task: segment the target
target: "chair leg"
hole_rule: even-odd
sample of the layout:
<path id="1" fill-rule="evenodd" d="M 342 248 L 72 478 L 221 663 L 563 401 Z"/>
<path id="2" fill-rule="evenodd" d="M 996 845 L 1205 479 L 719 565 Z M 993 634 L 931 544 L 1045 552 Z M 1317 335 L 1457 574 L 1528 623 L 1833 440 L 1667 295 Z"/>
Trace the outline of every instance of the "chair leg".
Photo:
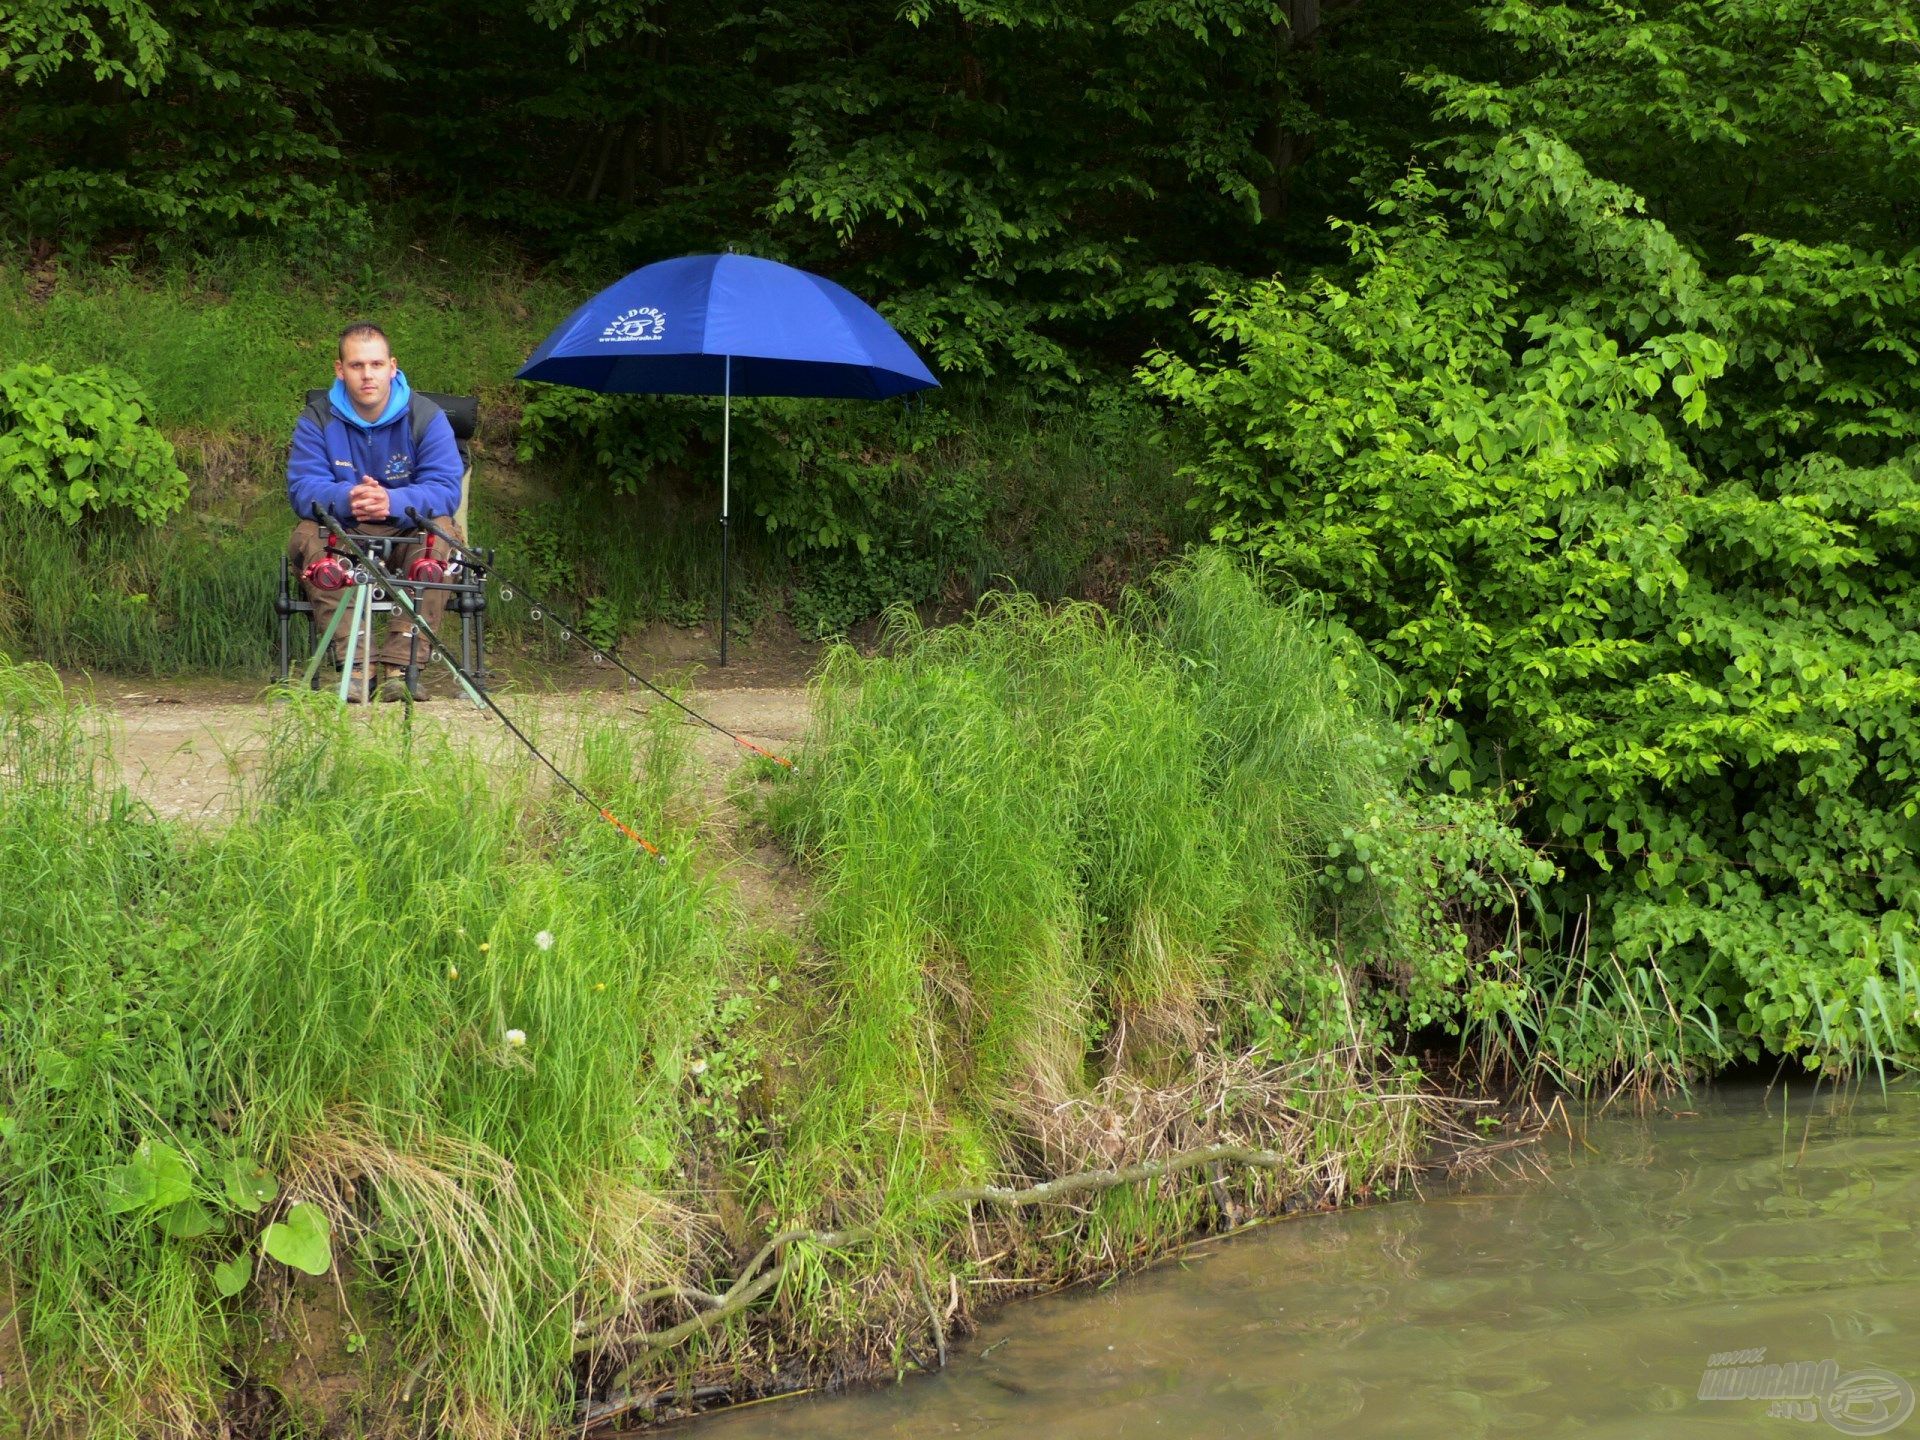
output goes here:
<path id="1" fill-rule="evenodd" d="M 310 606 L 304 613 L 307 625 L 307 632 L 304 653 L 310 657 L 314 654 L 320 643 L 320 628 Z M 327 687 L 321 676 L 322 666 L 316 666 L 314 675 L 309 688 L 317 692 Z"/>
<path id="2" fill-rule="evenodd" d="M 290 674 L 290 627 L 289 620 L 291 596 L 289 592 L 289 569 L 287 556 L 283 553 L 280 559 L 280 578 L 279 601 L 276 605 L 278 638 L 277 671 L 277 683 L 285 684 Z"/>

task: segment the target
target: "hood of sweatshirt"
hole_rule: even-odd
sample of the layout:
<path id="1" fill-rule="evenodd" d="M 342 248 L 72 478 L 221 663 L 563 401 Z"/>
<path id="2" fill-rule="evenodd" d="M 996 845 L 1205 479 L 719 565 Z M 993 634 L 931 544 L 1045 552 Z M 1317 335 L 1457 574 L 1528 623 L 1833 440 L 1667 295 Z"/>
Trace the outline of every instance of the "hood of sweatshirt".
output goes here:
<path id="1" fill-rule="evenodd" d="M 343 381 L 337 378 L 329 392 L 330 405 L 335 414 L 349 425 L 369 432 L 391 423 L 397 417 L 407 413 L 410 401 L 410 386 L 404 372 L 396 370 L 388 403 L 381 416 L 372 422 L 364 419 L 355 408 Z"/>

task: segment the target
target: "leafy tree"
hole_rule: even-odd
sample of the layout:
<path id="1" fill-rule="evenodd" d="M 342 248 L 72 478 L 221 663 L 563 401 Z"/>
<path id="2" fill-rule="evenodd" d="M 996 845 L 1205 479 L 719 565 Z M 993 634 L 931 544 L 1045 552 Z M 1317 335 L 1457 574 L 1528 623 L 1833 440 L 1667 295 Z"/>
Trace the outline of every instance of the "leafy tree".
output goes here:
<path id="1" fill-rule="evenodd" d="M 338 22 L 311 0 L 27 0 L 0 13 L 0 83 L 11 81 L 12 96 L 0 90 L 0 183 L 10 194 L 9 209 L 30 229 L 86 241 L 133 233 L 197 244 L 235 231 L 289 229 L 316 236 L 365 221 L 364 211 L 348 199 L 357 187 L 335 139 L 327 87 L 348 76 L 391 77 L 375 32 Z"/>
<path id="2" fill-rule="evenodd" d="M 1300 200 L 1369 152 L 1360 115 L 1409 62 L 1386 38 L 1396 33 L 1354 0 L 991 0 L 920 0 L 906 8 L 805 1 L 776 10 L 665 0 L 479 0 L 456 11 L 437 1 L 320 9 L 312 0 L 32 0 L 0 22 L 0 155 L 14 221 L 79 242 L 134 238 L 194 249 L 239 233 L 279 232 L 330 255 L 379 215 L 414 224 L 427 212 L 511 229 L 539 250 L 576 259 L 594 277 L 668 254 L 733 245 L 831 271 L 877 296 L 945 372 L 1025 371 L 1073 384 L 1104 364 L 1129 364 L 1153 335 L 1184 336 L 1188 311 L 1212 287 L 1271 262 Z"/>
<path id="3" fill-rule="evenodd" d="M 806 3 L 773 11 L 666 0 L 608 6 L 537 0 L 530 14 L 554 33 L 542 40 L 503 7 L 484 12 L 483 27 L 522 36 L 534 60 L 515 76 L 450 57 L 447 83 L 521 138 L 519 159 L 495 144 L 488 207 L 505 218 L 560 227 L 598 273 L 682 250 L 732 244 L 827 269 L 888 300 L 889 312 L 946 372 L 1014 369 L 1074 379 L 1086 370 L 1090 342 L 1131 360 L 1154 325 L 1168 322 L 1266 246 L 1262 188 L 1271 200 L 1277 117 L 1303 127 L 1287 0 L 1211 0 L 1179 5 L 1083 0 L 1054 5 L 931 2 L 907 7 Z M 425 35 L 405 40 L 409 53 L 428 53 Z"/>
<path id="4" fill-rule="evenodd" d="M 1920 581 L 1920 452 L 1914 434 L 1919 267 L 1905 251 L 1908 112 L 1920 90 L 1920 54 L 1903 45 L 1904 6 L 1825 7 L 1791 44 L 1778 6 L 1665 4 L 1645 10 L 1505 3 L 1485 13 L 1545 64 L 1516 84 L 1427 79 L 1448 118 L 1476 125 L 1447 151 L 1451 189 L 1418 171 L 1381 199 L 1376 223 L 1348 227 L 1351 270 L 1290 289 L 1269 281 L 1221 298 L 1204 319 L 1227 353 L 1206 365 L 1157 354 L 1147 383 L 1199 413 L 1210 447 L 1196 474 L 1220 535 L 1328 598 L 1456 725 L 1440 767 L 1456 788 L 1515 773 L 1538 792 L 1537 821 L 1585 864 L 1599 941 L 1686 975 L 1692 994 L 1735 1024 L 1746 1048 L 1846 1059 L 1915 1048 L 1920 1029 L 1913 932 L 1920 915 Z M 1707 115 L 1747 117 L 1753 150 L 1733 200 Z M 1792 200 L 1818 152 L 1834 155 L 1833 189 Z M 1604 173 L 1648 173 L 1657 202 Z M 1758 216 L 1791 233 L 1740 236 Z M 1678 149 L 1699 127 L 1704 155 Z M 1761 63 L 1714 64 L 1724 50 Z"/>

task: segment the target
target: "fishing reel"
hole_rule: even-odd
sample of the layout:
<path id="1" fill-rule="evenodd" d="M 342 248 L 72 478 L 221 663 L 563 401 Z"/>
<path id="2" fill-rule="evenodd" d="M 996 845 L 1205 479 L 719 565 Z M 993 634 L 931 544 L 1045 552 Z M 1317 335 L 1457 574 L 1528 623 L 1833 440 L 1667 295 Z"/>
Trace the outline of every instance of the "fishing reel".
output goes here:
<path id="1" fill-rule="evenodd" d="M 302 572 L 301 579 L 315 589 L 325 591 L 338 591 L 353 583 L 353 571 L 346 559 L 339 553 L 333 538 L 329 537 L 324 554 L 310 563 Z"/>
<path id="2" fill-rule="evenodd" d="M 409 582 L 438 584 L 447 582 L 449 574 L 449 566 L 434 555 L 435 535 L 430 531 L 426 536 L 423 554 L 409 565 L 406 577 Z"/>

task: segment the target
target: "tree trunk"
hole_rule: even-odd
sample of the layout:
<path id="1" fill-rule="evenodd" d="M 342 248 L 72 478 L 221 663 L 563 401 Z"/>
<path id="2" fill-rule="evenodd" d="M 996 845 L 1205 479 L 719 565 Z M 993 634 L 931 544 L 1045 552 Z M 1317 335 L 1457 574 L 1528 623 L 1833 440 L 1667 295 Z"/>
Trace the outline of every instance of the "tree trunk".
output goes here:
<path id="1" fill-rule="evenodd" d="M 1262 124 L 1255 143 L 1274 169 L 1261 187 L 1260 202 L 1263 221 L 1276 221 L 1285 217 L 1289 172 L 1305 158 L 1311 149 L 1311 138 L 1288 130 L 1277 113 Z M 1287 0 L 1288 23 L 1279 41 L 1282 62 L 1317 45 L 1323 20 L 1323 0 Z M 1324 104 L 1316 86 L 1306 86 L 1308 100 L 1317 112 Z"/>
<path id="2" fill-rule="evenodd" d="M 610 127 L 605 133 L 593 175 L 584 198 L 586 204 L 592 204 L 600 194 L 611 156 L 620 133 L 619 127 Z"/>

